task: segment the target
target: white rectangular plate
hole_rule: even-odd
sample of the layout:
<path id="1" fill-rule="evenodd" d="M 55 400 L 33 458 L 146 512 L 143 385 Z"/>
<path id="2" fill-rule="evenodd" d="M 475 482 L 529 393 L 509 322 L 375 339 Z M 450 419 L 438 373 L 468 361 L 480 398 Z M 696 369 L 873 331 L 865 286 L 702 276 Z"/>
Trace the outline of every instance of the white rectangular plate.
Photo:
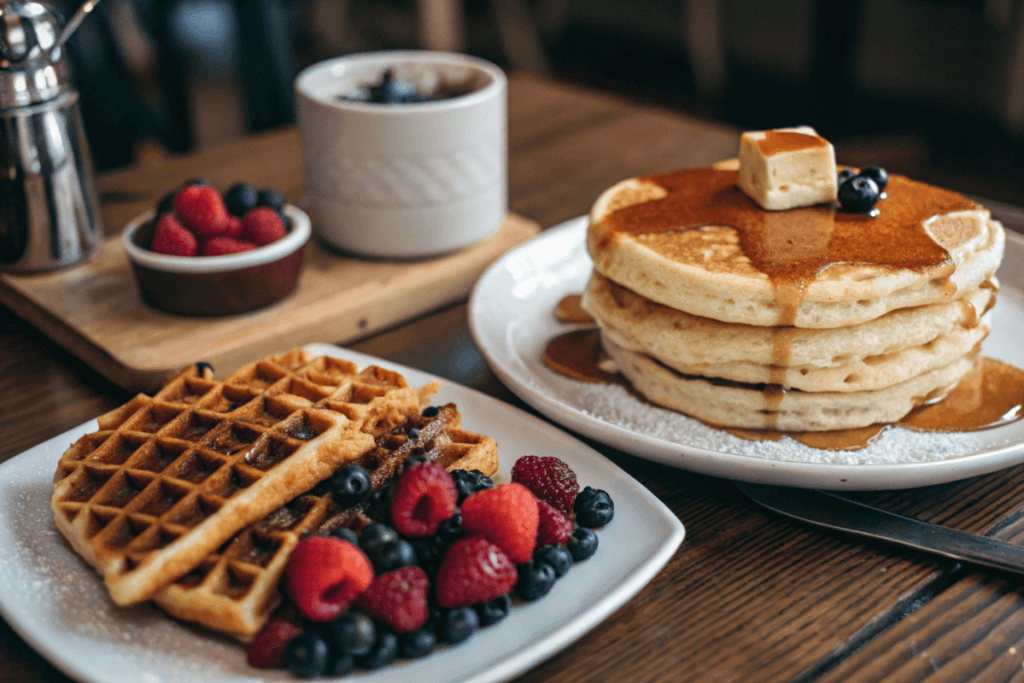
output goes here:
<path id="1" fill-rule="evenodd" d="M 99 576 L 76 554 L 53 527 L 50 505 L 53 475 L 59 456 L 80 436 L 98 429 L 94 419 L 0 464 L 0 614 L 32 646 L 63 672 L 83 682 L 134 681 L 149 683 L 202 680 L 211 683 L 263 680 L 295 680 L 287 671 L 261 671 L 247 666 L 244 648 L 231 639 L 178 623 L 149 605 L 121 609 L 112 603 Z M 646 585 L 672 556 L 684 538 L 684 528 L 674 514 L 639 483 L 591 448 L 542 420 L 467 387 L 444 381 L 435 403 L 457 403 L 466 429 L 494 437 L 498 444 L 500 467 L 497 482 L 507 481 L 513 462 L 523 454 L 559 456 L 576 471 L 581 484 L 607 490 L 615 502 L 615 519 L 599 532 L 599 549 L 594 557 L 576 564 L 544 599 L 514 607 L 508 619 L 482 630 L 462 645 L 443 647 L 424 659 L 408 660 L 358 678 L 362 681 L 452 681 L 480 683 L 510 679 L 567 646 L 603 620 Z M 432 375 L 334 346 L 318 344 L 305 347 L 314 354 L 343 357 L 362 365 L 377 364 L 403 373 L 413 387 L 438 379 Z"/>

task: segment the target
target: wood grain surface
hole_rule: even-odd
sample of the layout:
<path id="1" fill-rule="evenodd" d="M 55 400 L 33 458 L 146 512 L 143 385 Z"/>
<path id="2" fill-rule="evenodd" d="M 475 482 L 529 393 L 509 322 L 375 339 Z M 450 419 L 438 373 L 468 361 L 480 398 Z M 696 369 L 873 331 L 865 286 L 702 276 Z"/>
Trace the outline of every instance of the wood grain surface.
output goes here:
<path id="1" fill-rule="evenodd" d="M 747 500 L 727 481 L 673 469 L 594 444 L 665 502 L 687 525 L 687 540 L 661 573 L 631 601 L 573 645 L 524 674 L 519 681 L 569 683 L 591 681 L 1024 681 L 1024 594 L 1017 581 L 922 554 L 811 530 L 773 517 Z M 717 124 L 646 107 L 609 95 L 521 74 L 510 79 L 510 209 L 548 226 L 584 213 L 600 191 L 623 177 L 709 163 L 737 153 L 738 132 Z M 0 309 L 0 461 L 123 402 L 127 395 L 5 309 Z M 295 131 L 282 130 L 180 159 L 171 159 L 101 178 L 106 226 L 111 232 L 158 199 L 162 190 L 199 173 L 227 185 L 242 178 L 282 188 L 290 200 L 301 198 L 303 189 Z M 858 495 L 863 500 L 938 523 L 1024 542 L 1021 500 L 1024 495 L 1024 466 L 969 480 L 920 490 Z M 466 304 L 454 305 L 349 346 L 432 372 L 525 407 L 494 378 L 476 349 L 466 326 Z M 7 625 L 0 623 L 0 680 L 36 681 L 61 680 L 62 676 L 38 656 Z"/>

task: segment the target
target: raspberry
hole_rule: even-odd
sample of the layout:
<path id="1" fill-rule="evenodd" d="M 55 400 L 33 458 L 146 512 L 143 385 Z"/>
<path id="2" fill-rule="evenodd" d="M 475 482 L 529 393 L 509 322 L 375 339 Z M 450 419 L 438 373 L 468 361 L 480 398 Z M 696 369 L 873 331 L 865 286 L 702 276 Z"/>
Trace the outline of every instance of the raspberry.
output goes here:
<path id="1" fill-rule="evenodd" d="M 220 194 L 215 188 L 207 185 L 189 185 L 178 192 L 174 200 L 175 210 L 189 228 L 200 237 L 211 237 L 224 234 L 228 227 L 228 213 Z"/>
<path id="2" fill-rule="evenodd" d="M 442 522 L 451 517 L 455 511 L 457 499 L 456 489 L 451 477 L 441 465 L 433 462 L 423 462 L 406 468 L 395 485 L 395 498 L 391 508 L 391 521 L 396 530 L 403 535 L 416 538 L 430 536 L 437 532 Z"/>
<path id="3" fill-rule="evenodd" d="M 165 215 L 159 220 L 151 246 L 152 251 L 162 254 L 180 256 L 196 256 L 198 249 L 198 243 L 195 236 L 171 215 Z"/>
<path id="4" fill-rule="evenodd" d="M 243 237 L 259 246 L 265 245 L 284 237 L 286 232 L 284 225 L 276 211 L 268 207 L 259 207 L 248 212 L 242 220 L 242 233 Z"/>
<path id="5" fill-rule="evenodd" d="M 512 469 L 512 481 L 525 485 L 538 499 L 549 503 L 567 516 L 572 510 L 579 487 L 575 473 L 560 459 L 553 457 L 541 457 L 533 455 L 527 455 L 518 459 Z"/>
<path id="6" fill-rule="evenodd" d="M 366 555 L 351 543 L 333 537 L 311 536 L 300 541 L 291 552 L 287 569 L 286 584 L 290 595 L 304 615 L 313 621 L 329 621 L 338 617 L 373 581 L 373 568 Z"/>
<path id="7" fill-rule="evenodd" d="M 418 566 L 407 566 L 383 574 L 375 578 L 368 588 L 359 597 L 359 605 L 368 614 L 378 620 L 389 624 L 396 633 L 406 633 L 416 630 L 426 622 L 428 616 L 427 593 L 429 584 L 426 574 Z"/>
<path id="8" fill-rule="evenodd" d="M 569 536 L 572 532 L 574 527 L 572 522 L 565 517 L 560 511 L 544 501 L 538 501 L 539 523 L 537 538 L 537 545 L 565 545 Z"/>
<path id="9" fill-rule="evenodd" d="M 242 235 L 243 229 L 243 222 L 241 218 L 229 214 L 227 221 L 227 227 L 222 236 L 237 239 Z"/>
<path id="10" fill-rule="evenodd" d="M 476 535 L 458 540 L 450 546 L 438 571 L 436 582 L 436 595 L 439 606 L 447 608 L 483 603 L 506 594 L 513 588 L 517 580 L 516 568 L 507 555 L 497 546 L 482 536 Z"/>
<path id="11" fill-rule="evenodd" d="M 222 237 L 212 237 L 204 241 L 202 247 L 202 256 L 216 256 L 244 252 L 256 248 L 255 244 L 227 237 Z"/>
<path id="12" fill-rule="evenodd" d="M 247 649 L 247 660 L 250 665 L 257 668 L 282 668 L 284 664 L 284 651 L 289 641 L 302 632 L 302 627 L 289 621 L 273 620 L 266 624 L 249 645 Z"/>
<path id="13" fill-rule="evenodd" d="M 539 523 L 539 515 L 537 501 L 528 489 L 517 483 L 509 483 L 493 489 L 484 490 L 466 499 L 461 508 L 462 527 L 469 534 L 481 534 L 504 551 L 510 559 L 517 563 L 526 562 L 531 558 L 536 542 Z"/>

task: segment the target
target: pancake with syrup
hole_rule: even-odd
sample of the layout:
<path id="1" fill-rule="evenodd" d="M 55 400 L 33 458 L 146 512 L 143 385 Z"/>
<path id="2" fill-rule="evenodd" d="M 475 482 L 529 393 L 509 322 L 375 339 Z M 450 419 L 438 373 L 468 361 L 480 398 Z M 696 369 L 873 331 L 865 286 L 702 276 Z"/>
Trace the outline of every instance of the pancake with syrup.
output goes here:
<path id="1" fill-rule="evenodd" d="M 893 175 L 876 217 L 839 211 L 827 204 L 776 212 L 764 211 L 737 187 L 737 171 L 702 168 L 626 180 L 604 192 L 592 208 L 586 245 L 597 272 L 651 300 L 685 312 L 717 320 L 751 325 L 833 329 L 862 323 L 894 310 L 949 301 L 973 290 L 992 277 L 1001 261 L 1005 239 L 1002 227 L 990 217 L 988 210 L 959 194 Z"/>
<path id="2" fill-rule="evenodd" d="M 721 426 L 796 431 L 846 429 L 897 421 L 916 407 L 943 398 L 974 366 L 991 323 L 985 313 L 993 306 L 1004 242 L 1003 228 L 984 207 L 959 194 L 893 175 L 874 216 L 840 211 L 833 202 L 769 212 L 738 188 L 736 168 L 718 166 L 625 180 L 603 193 L 592 209 L 586 242 L 595 270 L 582 302 L 601 327 L 601 344 L 624 376 L 648 399 Z"/>
<path id="3" fill-rule="evenodd" d="M 595 273 L 584 291 L 582 303 L 610 340 L 626 350 L 642 353 L 683 374 L 719 378 L 753 384 L 775 382 L 785 388 L 816 392 L 852 392 L 884 388 L 946 365 L 974 350 L 991 329 L 989 309 L 994 304 L 996 282 L 975 290 L 959 300 L 893 311 L 860 325 L 843 328 L 819 329 L 762 327 L 717 321 L 673 309 L 645 298 Z M 777 342 L 788 345 L 788 364 L 781 368 L 772 367 Z"/>

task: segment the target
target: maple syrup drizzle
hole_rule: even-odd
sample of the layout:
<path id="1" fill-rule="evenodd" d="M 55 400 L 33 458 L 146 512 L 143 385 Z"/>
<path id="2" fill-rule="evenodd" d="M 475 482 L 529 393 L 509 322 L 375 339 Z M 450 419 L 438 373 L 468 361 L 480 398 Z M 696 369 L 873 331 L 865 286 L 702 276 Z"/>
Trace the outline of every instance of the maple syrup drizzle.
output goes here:
<path id="1" fill-rule="evenodd" d="M 581 295 L 575 294 L 564 296 L 558 303 L 555 310 L 555 317 L 564 322 L 573 323 L 593 323 L 594 319 L 581 305 Z"/>
<path id="2" fill-rule="evenodd" d="M 830 144 L 824 139 L 819 136 L 793 131 L 767 130 L 764 136 L 756 141 L 759 150 L 766 158 L 783 152 L 796 151 L 812 148 L 824 147 Z"/>
<path id="3" fill-rule="evenodd" d="M 971 432 L 997 427 L 1024 418 L 1024 370 L 979 355 L 979 361 L 950 394 L 940 401 L 919 407 L 895 424 L 910 430 L 928 432 Z M 619 376 L 604 372 L 598 365 L 601 357 L 600 334 L 597 329 L 569 331 L 550 340 L 542 360 L 554 370 L 579 380 L 590 382 L 619 382 Z M 740 438 L 759 441 L 778 441 L 785 435 L 813 448 L 825 450 L 856 450 L 868 447 L 889 425 L 872 425 L 861 428 L 815 432 L 793 432 L 770 429 L 760 430 L 731 428 L 710 424 Z"/>
<path id="4" fill-rule="evenodd" d="M 878 216 L 837 211 L 834 205 L 820 205 L 777 212 L 763 210 L 737 186 L 738 172 L 703 168 L 650 176 L 645 179 L 666 190 L 664 197 L 628 206 L 611 213 L 606 220 L 617 232 L 635 235 L 649 235 L 698 229 L 709 226 L 727 226 L 736 229 L 740 248 L 753 267 L 770 278 L 779 314 L 773 340 L 771 388 L 765 391 L 765 410 L 774 415 L 785 391 L 781 385 L 784 369 L 789 363 L 792 332 L 786 328 L 792 327 L 809 285 L 824 269 L 837 264 L 856 264 L 917 271 L 934 278 L 945 278 L 944 286 L 951 297 L 956 287 L 948 278 L 955 267 L 947 250 L 935 241 L 924 228 L 925 221 L 939 214 L 980 208 L 962 195 L 894 175 L 889 178 L 888 195 L 896 199 L 880 200 Z M 771 153 L 807 146 L 814 136 L 778 131 L 762 140 Z M 658 243 L 663 257 L 688 259 L 687 247 Z"/>

